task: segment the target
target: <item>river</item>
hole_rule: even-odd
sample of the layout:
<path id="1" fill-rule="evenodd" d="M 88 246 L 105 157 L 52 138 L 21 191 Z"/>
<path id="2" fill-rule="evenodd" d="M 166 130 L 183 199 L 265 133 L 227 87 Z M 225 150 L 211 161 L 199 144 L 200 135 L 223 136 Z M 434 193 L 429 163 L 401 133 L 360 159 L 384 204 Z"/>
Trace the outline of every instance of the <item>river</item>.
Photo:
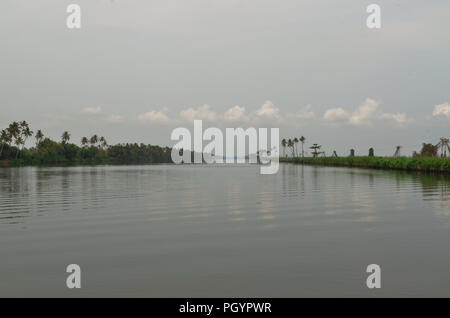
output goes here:
<path id="1" fill-rule="evenodd" d="M 403 172 L 282 164 L 276 175 L 261 175 L 257 165 L 170 165 L 0 168 L 0 296 L 117 297 L 338 297 L 450 296 L 450 182 L 448 176 L 434 176 Z M 77 263 L 81 268 L 82 289 L 67 289 L 66 284 L 66 266 Z M 381 289 L 369 289 L 366 285 L 366 266 L 377 263 L 381 269 Z"/>

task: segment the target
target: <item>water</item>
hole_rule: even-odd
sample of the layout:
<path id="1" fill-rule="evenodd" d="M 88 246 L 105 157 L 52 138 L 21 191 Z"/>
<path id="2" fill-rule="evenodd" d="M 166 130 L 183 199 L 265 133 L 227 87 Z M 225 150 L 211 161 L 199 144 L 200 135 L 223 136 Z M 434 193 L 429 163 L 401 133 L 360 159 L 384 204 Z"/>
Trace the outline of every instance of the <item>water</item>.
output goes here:
<path id="1" fill-rule="evenodd" d="M 309 297 L 450 296 L 450 178 L 397 172 L 282 164 L 277 175 L 260 175 L 258 166 L 185 166 L 165 165 L 143 166 L 62 167 L 56 168 L 36 167 L 0 169 L 0 296 L 59 296 L 230 297 Z M 66 288 L 66 265 L 79 264 L 82 270 L 82 289 L 70 290 Z M 381 289 L 369 290 L 366 286 L 366 266 L 373 263 L 381 265 Z"/>

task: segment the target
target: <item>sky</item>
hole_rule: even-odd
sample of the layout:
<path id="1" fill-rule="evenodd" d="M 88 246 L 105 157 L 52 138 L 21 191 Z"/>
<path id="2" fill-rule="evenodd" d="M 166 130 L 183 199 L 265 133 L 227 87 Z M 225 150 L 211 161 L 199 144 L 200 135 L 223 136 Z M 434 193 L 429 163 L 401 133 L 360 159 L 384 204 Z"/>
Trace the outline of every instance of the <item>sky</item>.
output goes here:
<path id="1" fill-rule="evenodd" d="M 450 1 L 382 0 L 363 1 L 345 0 L 144 0 L 1 0 L 0 7 L 0 128 L 5 128 L 11 121 L 27 120 L 34 131 L 41 129 L 47 137 L 58 139 L 65 130 L 71 132 L 71 141 L 80 144 L 81 137 L 95 134 L 106 137 L 109 143 L 138 142 L 171 146 L 177 142 L 170 140 L 171 131 L 177 127 L 192 128 L 194 119 L 202 119 L 205 127 L 280 127 L 280 138 L 306 137 L 306 147 L 319 142 L 328 155 L 335 149 L 339 155 L 347 155 L 352 147 L 359 154 L 366 154 L 371 146 L 378 155 L 393 155 L 396 145 L 402 145 L 402 154 L 409 155 L 424 142 L 438 143 L 439 137 L 450 137 Z M 366 27 L 367 5 L 375 3 L 381 7 L 381 29 L 370 29 Z M 81 29 L 68 29 L 66 8 L 71 2 L 81 6 Z"/>

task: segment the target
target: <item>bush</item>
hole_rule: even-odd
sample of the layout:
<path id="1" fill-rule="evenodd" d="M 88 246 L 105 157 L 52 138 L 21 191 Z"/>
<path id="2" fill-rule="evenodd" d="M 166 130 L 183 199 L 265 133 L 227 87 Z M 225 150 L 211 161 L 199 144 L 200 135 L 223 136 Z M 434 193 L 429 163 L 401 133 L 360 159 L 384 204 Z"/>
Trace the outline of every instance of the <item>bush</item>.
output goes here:
<path id="1" fill-rule="evenodd" d="M 314 158 L 310 157 L 300 158 L 295 158 L 292 160 L 281 159 L 281 161 L 291 161 L 300 164 L 308 164 L 321 165 L 336 166 L 359 167 L 365 168 L 388 169 L 434 172 L 450 172 L 450 158 L 428 157 L 415 157 L 411 158 L 403 157 L 398 158 L 386 157 L 368 157 L 324 157 Z"/>

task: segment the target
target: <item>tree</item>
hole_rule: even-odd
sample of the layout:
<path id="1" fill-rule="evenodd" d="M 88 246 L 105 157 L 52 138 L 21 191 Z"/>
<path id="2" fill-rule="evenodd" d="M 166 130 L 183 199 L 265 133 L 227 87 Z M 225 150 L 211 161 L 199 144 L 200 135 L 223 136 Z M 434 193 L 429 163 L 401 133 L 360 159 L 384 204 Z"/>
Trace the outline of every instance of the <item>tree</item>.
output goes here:
<path id="1" fill-rule="evenodd" d="M 63 145 L 67 144 L 70 139 L 70 135 L 69 132 L 65 131 L 64 131 L 61 137 L 61 141 Z"/>
<path id="2" fill-rule="evenodd" d="M 81 142 L 82 146 L 85 147 L 86 147 L 89 142 L 88 138 L 86 137 L 82 137 Z"/>
<path id="3" fill-rule="evenodd" d="M 295 157 L 294 152 L 294 143 L 292 139 L 289 139 L 288 142 L 288 147 L 291 148 L 292 148 L 292 157 Z"/>
<path id="4" fill-rule="evenodd" d="M 5 144 L 9 144 L 10 143 L 12 138 L 8 131 L 8 130 L 5 129 L 0 132 L 0 139 L 1 145 L 0 152 L 0 156 L 1 158 Z"/>
<path id="5" fill-rule="evenodd" d="M 298 156 L 298 152 L 297 145 L 299 141 L 299 140 L 296 136 L 293 141 L 295 147 L 295 151 L 297 158 Z"/>
<path id="6" fill-rule="evenodd" d="M 14 138 L 14 143 L 17 147 L 16 154 L 16 159 L 18 158 L 19 152 L 22 147 L 23 150 L 27 138 L 33 135 L 33 133 L 30 129 L 28 123 L 25 121 L 23 121 L 19 123 L 15 122 L 11 123 L 8 129 L 10 133 Z"/>
<path id="7" fill-rule="evenodd" d="M 20 135 L 21 130 L 20 127 L 19 123 L 14 121 L 14 122 L 11 123 L 7 129 L 8 132 L 11 137 L 11 139 L 10 143 L 13 142 L 17 145 L 16 140 Z"/>
<path id="8" fill-rule="evenodd" d="M 287 157 L 286 156 L 286 152 L 285 149 L 286 151 L 287 142 L 285 138 L 283 140 L 282 138 L 281 144 L 283 148 L 283 156 Z"/>
<path id="9" fill-rule="evenodd" d="M 314 158 L 319 157 L 317 156 L 323 152 L 318 151 L 321 149 L 321 145 L 316 144 L 312 144 L 314 145 L 309 148 L 314 150 L 312 152 Z"/>
<path id="10" fill-rule="evenodd" d="M 33 131 L 31 131 L 28 125 L 28 123 L 24 122 L 22 123 L 26 123 L 22 126 L 22 136 L 23 140 L 22 145 L 22 151 L 24 147 L 27 139 L 33 135 Z"/>
<path id="11" fill-rule="evenodd" d="M 23 142 L 23 139 L 21 135 L 20 135 L 16 138 L 15 138 L 14 142 L 17 147 L 16 155 L 15 159 L 16 158 L 17 160 L 19 152 L 20 148 L 20 146 Z"/>
<path id="12" fill-rule="evenodd" d="M 367 154 L 371 157 L 375 156 L 374 155 L 374 149 L 372 148 L 369 149 L 369 154 Z"/>
<path id="13" fill-rule="evenodd" d="M 98 140 L 98 136 L 97 135 L 93 135 L 90 139 L 90 143 L 93 147 L 96 143 L 97 145 Z"/>
<path id="14" fill-rule="evenodd" d="M 96 146 L 100 140 L 100 147 L 105 150 L 100 150 L 96 147 L 85 147 L 81 148 L 74 144 L 69 143 L 70 134 L 65 131 L 62 137 L 62 142 L 56 142 L 48 138 L 44 138 L 42 131 L 38 130 L 35 136 L 36 142 L 36 146 L 24 151 L 27 138 L 33 135 L 27 122 L 12 122 L 6 129 L 0 131 L 0 157 L 3 159 L 11 159 L 21 157 L 21 164 L 37 164 L 66 162 L 73 163 L 166 163 L 172 162 L 171 157 L 171 148 L 140 144 L 120 144 L 113 146 L 109 146 L 105 137 L 98 138 L 97 135 L 92 136 L 91 141 L 84 136 L 81 143 L 85 146 L 91 142 Z M 11 147 L 12 144 L 17 147 Z"/>
<path id="15" fill-rule="evenodd" d="M 37 149 L 39 145 L 42 141 L 44 137 L 44 135 L 41 130 L 38 130 L 35 135 L 36 143 L 36 147 Z"/>
<path id="16" fill-rule="evenodd" d="M 304 136 L 301 136 L 299 140 L 302 144 L 302 157 L 304 157 L 304 153 L 303 146 L 304 148 L 304 143 L 306 139 Z"/>
<path id="17" fill-rule="evenodd" d="M 106 148 L 107 146 L 108 145 L 106 140 L 105 137 L 101 136 L 99 142 L 100 140 L 101 146 L 102 148 Z"/>
<path id="18" fill-rule="evenodd" d="M 8 130 L 9 129 L 4 129 L 4 131 L 3 129 L 1 133 L 3 141 L 3 142 L 9 145 L 10 145 L 12 141 L 12 137 Z"/>

